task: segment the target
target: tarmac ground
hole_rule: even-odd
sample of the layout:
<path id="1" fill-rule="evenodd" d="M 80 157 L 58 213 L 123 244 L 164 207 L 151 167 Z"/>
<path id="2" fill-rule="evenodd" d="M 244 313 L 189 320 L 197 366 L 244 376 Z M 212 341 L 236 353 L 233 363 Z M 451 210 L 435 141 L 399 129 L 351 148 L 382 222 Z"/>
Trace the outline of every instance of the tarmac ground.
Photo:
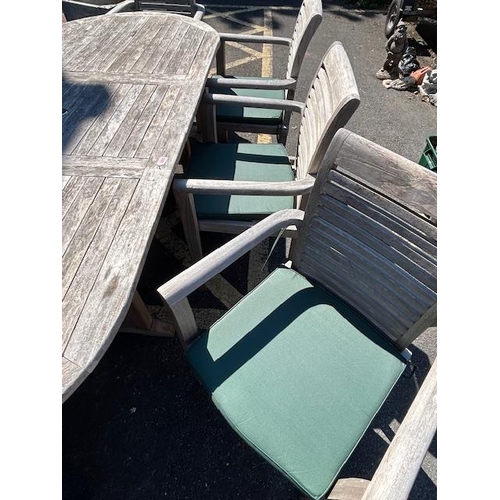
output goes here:
<path id="1" fill-rule="evenodd" d="M 247 499 L 293 500 L 299 497 L 295 488 L 237 436 L 218 412 L 192 373 L 175 338 L 150 337 L 123 333 L 118 335 L 94 371 L 62 406 L 63 466 L 62 499 L 69 500 Z M 324 19 L 306 54 L 296 95 L 297 101 L 305 98 L 311 78 L 323 54 L 333 41 L 340 39 L 349 55 L 360 91 L 361 104 L 346 128 L 414 161 L 419 161 L 428 136 L 437 134 L 437 108 L 410 92 L 385 89 L 375 75 L 385 59 L 384 12 L 356 10 L 351 4 L 336 1 L 324 1 Z M 402 377 L 341 472 L 341 477 L 371 478 L 436 356 L 437 329 L 433 328 L 421 335 L 411 347 L 416 370 L 412 376 Z M 269 238 L 189 298 L 201 326 L 208 326 L 286 258 L 286 243 L 281 239 L 264 266 L 274 241 Z M 153 314 L 167 323 L 171 321 L 156 292 L 157 287 L 191 265 L 174 201 L 169 195 L 137 289 Z M 216 3 L 203 2 L 208 9 L 204 20 L 221 32 L 244 32 L 259 27 L 277 36 L 291 36 L 300 4 L 298 0 L 268 2 L 253 0 L 236 5 L 220 0 Z M 264 70 L 284 75 L 287 54 L 276 49 L 268 53 L 258 46 L 252 55 L 234 46 L 228 53 L 228 59 L 242 74 L 261 75 Z M 437 438 L 434 438 L 409 498 L 413 500 L 432 500 L 437 498 Z M 424 63 L 436 60 L 434 26 L 411 26 L 410 33 Z M 202 236 L 204 251 L 208 253 L 232 237 L 207 233 Z M 293 122 L 287 146 L 291 155 L 297 139 L 297 124 Z M 419 33 L 430 33 L 428 42 Z"/>

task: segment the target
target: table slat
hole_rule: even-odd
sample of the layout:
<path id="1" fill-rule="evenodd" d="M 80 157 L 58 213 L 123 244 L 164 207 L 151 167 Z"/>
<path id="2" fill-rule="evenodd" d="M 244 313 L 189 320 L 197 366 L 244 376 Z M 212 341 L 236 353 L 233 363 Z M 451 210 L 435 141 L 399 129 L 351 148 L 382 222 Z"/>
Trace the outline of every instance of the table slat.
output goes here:
<path id="1" fill-rule="evenodd" d="M 117 188 L 98 229 L 87 250 L 79 266 L 63 299 L 62 306 L 63 318 L 62 327 L 63 351 L 68 342 L 89 294 L 94 284 L 127 208 L 136 188 L 138 180 L 120 180 Z"/>
<path id="2" fill-rule="evenodd" d="M 82 221 L 87 211 L 91 205 L 103 182 L 103 178 L 86 178 L 82 187 L 78 192 L 73 202 L 64 217 L 62 223 L 62 254 L 64 254 L 70 242 Z"/>
<path id="3" fill-rule="evenodd" d="M 108 206 L 116 190 L 119 183 L 119 179 L 110 178 L 103 181 L 98 192 L 86 213 L 68 245 L 62 260 L 62 296 L 64 297 L 73 278 L 99 227 Z"/>
<path id="4" fill-rule="evenodd" d="M 176 101 L 178 95 L 183 89 L 179 86 L 171 85 L 168 89 L 147 129 L 139 147 L 138 148 L 135 154 L 135 158 L 150 158 L 153 148 L 157 142 L 164 127 L 168 120 L 173 106 Z"/>
<path id="5" fill-rule="evenodd" d="M 71 205 L 78 194 L 78 193 L 85 183 L 85 179 L 78 177 L 73 177 L 66 182 L 63 186 L 62 191 L 62 218 L 64 218 Z"/>
<path id="6" fill-rule="evenodd" d="M 167 23 L 160 18 L 155 17 L 150 20 L 136 36 L 131 39 L 129 44 L 124 46 L 107 69 L 108 72 L 113 72 L 126 73 L 145 56 L 149 58 L 151 51 L 158 50 L 158 39 L 167 35 L 174 20 L 169 18 Z"/>
<path id="7" fill-rule="evenodd" d="M 137 152 L 142 143 L 147 131 L 150 129 L 153 119 L 157 113 L 162 103 L 166 97 L 167 102 L 170 97 L 165 95 L 170 87 L 167 85 L 158 85 L 155 89 L 143 111 L 136 123 L 122 149 L 120 152 L 120 156 L 127 158 L 131 158 L 138 156 Z"/>
<path id="8" fill-rule="evenodd" d="M 101 157 L 73 156 L 63 155 L 62 166 L 63 176 L 96 177 L 135 178 L 140 178 L 144 169 L 147 165 L 147 160 L 143 159 L 123 158 L 124 157 L 114 158 Z"/>
<path id="9" fill-rule="evenodd" d="M 89 151 L 105 128 L 122 101 L 125 98 L 132 87 L 132 84 L 122 84 L 112 93 L 108 86 L 108 95 L 103 97 L 102 108 L 96 119 L 91 122 L 81 123 L 79 124 L 81 140 L 77 144 L 71 145 L 74 147 L 66 147 L 64 151 L 66 154 L 83 155 L 89 154 Z"/>
<path id="10" fill-rule="evenodd" d="M 65 357 L 81 366 L 93 367 L 94 361 L 104 353 L 126 315 L 127 311 L 122 304 L 131 302 L 139 278 L 137 270 L 141 268 L 146 257 L 144 249 L 148 248 L 154 232 L 150 229 L 156 227 L 171 179 L 172 168 L 147 168 L 136 189 L 106 256 L 93 287 L 89 294 L 64 352 Z"/>

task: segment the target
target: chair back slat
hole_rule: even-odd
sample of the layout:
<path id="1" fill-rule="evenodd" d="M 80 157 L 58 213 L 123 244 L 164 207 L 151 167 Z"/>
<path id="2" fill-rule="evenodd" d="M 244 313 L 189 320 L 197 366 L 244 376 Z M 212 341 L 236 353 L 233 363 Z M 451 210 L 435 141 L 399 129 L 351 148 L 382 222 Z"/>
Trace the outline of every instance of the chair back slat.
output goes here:
<path id="1" fill-rule="evenodd" d="M 436 202 L 437 178 L 436 174 L 342 128 L 337 134 L 326 155 L 307 205 L 305 218 L 292 257 L 294 268 L 317 282 L 346 301 L 372 323 L 400 349 L 405 349 L 424 329 L 436 322 L 437 296 L 437 235 Z M 411 193 L 406 204 L 405 193 Z"/>
<path id="2" fill-rule="evenodd" d="M 308 46 L 313 36 L 321 22 L 323 13 L 321 0 L 304 0 L 299 11 L 291 42 L 287 67 L 286 78 L 293 78 L 297 79 L 299 74 L 301 64 Z"/>
<path id="3" fill-rule="evenodd" d="M 432 274 L 436 260 L 432 255 L 436 243 L 429 242 L 426 235 L 422 235 L 411 226 L 411 220 L 417 217 L 410 213 L 397 216 L 393 213 L 382 209 L 387 202 L 384 198 L 378 197 L 369 189 L 344 176 L 338 175 L 332 175 L 329 183 L 324 186 L 325 191 L 331 198 L 325 198 L 325 208 L 343 216 L 338 224 L 351 226 L 350 232 L 355 233 L 363 231 L 366 237 L 371 237 L 375 246 L 381 239 L 381 244 L 389 246 L 401 255 L 401 259 L 406 259 L 409 253 L 411 257 L 411 261 Z M 393 232 L 380 233 L 380 226 L 386 227 Z M 403 261 L 394 256 L 398 265 L 405 267 Z M 397 211 L 398 205 L 390 205 L 391 210 Z M 393 236 L 397 233 L 401 238 Z M 365 224 L 368 219 L 369 224 Z M 422 280 L 426 280 L 422 275 Z"/>
<path id="4" fill-rule="evenodd" d="M 345 126 L 360 103 L 358 89 L 349 59 L 341 43 L 335 41 L 326 54 L 318 69 L 317 76 L 313 79 L 302 116 L 298 142 L 297 161 L 297 178 L 302 179 L 310 173 L 316 172 L 336 131 L 341 127 Z"/>

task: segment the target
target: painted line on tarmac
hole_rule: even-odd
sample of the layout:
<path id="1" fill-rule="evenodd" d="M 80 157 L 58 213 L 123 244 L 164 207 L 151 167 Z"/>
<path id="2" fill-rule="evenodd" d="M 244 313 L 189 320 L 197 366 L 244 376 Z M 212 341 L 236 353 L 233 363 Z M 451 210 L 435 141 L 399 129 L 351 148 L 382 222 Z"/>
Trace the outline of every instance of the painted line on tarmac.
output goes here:
<path id="1" fill-rule="evenodd" d="M 273 44 L 264 44 L 262 51 L 262 64 L 261 77 L 273 77 Z M 272 10 L 268 9 L 264 9 L 264 36 L 273 36 L 272 21 Z M 257 137 L 257 143 L 262 144 L 268 144 L 272 143 L 272 135 L 259 133 Z"/>

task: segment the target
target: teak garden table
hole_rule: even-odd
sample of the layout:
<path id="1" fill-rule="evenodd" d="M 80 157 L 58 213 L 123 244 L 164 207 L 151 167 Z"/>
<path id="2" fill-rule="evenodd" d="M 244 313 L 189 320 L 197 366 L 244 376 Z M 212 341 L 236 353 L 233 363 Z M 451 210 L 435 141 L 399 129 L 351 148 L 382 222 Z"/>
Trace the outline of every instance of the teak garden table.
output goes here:
<path id="1" fill-rule="evenodd" d="M 98 363 L 119 329 L 136 295 L 136 288 L 173 176 L 191 127 L 219 41 L 217 32 L 204 23 L 181 15 L 149 12 L 135 12 L 98 16 L 62 23 L 62 121 L 62 384 L 63 402 L 71 395 Z"/>

